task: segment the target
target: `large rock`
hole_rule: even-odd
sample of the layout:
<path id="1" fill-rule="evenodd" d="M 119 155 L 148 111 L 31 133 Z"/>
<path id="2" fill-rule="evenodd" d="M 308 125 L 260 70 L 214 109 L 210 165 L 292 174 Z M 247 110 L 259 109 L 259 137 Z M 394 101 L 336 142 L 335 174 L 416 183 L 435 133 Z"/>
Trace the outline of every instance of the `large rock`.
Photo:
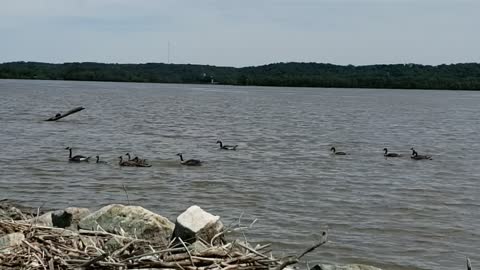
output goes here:
<path id="1" fill-rule="evenodd" d="M 79 221 L 91 213 L 88 208 L 82 208 L 70 207 L 63 210 L 60 210 L 48 212 L 38 217 L 30 219 L 29 223 L 42 226 L 62 228 L 73 230 L 78 230 L 78 225 Z"/>
<path id="2" fill-rule="evenodd" d="M 9 253 L 11 248 L 21 244 L 25 237 L 22 233 L 11 233 L 0 237 L 0 254 L 3 253 Z"/>
<path id="3" fill-rule="evenodd" d="M 74 230 L 78 230 L 78 225 L 81 219 L 82 219 L 87 216 L 91 213 L 89 209 L 85 208 L 69 207 L 64 210 L 63 209 L 63 213 L 52 213 L 52 221 L 54 226 L 57 227 L 69 229 Z"/>
<path id="4" fill-rule="evenodd" d="M 325 264 L 318 264 L 311 268 L 311 270 L 382 270 L 382 269 L 375 267 L 367 265 L 357 264 L 337 265 Z"/>
<path id="5" fill-rule="evenodd" d="M 106 206 L 80 220 L 79 227 L 82 229 L 100 231 L 104 230 L 108 232 L 142 239 L 157 240 L 164 240 L 169 238 L 174 228 L 174 224 L 164 217 L 150 211 L 139 206 L 126 206 L 118 204 L 115 204 Z"/>
<path id="6" fill-rule="evenodd" d="M 190 243 L 194 243 L 197 239 L 201 239 L 210 243 L 213 237 L 223 231 L 223 225 L 221 221 L 219 216 L 215 216 L 205 211 L 198 206 L 193 205 L 184 212 L 177 217 L 173 237 L 180 238 L 184 241 Z M 223 241 L 223 237 L 217 237 L 218 241 Z"/>

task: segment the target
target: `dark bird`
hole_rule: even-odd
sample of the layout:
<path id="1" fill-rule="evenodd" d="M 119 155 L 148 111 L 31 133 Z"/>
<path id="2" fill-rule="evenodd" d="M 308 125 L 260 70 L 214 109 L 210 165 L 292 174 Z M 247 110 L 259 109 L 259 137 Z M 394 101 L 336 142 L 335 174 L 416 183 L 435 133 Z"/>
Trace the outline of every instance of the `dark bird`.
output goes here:
<path id="1" fill-rule="evenodd" d="M 132 167 L 136 166 L 136 163 L 129 160 L 125 161 L 123 161 L 123 157 L 121 156 L 119 156 L 119 165 L 122 166 L 127 166 Z"/>
<path id="2" fill-rule="evenodd" d="M 89 162 L 90 157 L 86 157 L 82 155 L 76 155 L 72 157 L 72 149 L 71 147 L 67 147 L 64 149 L 69 150 L 69 161 L 72 162 Z"/>
<path id="3" fill-rule="evenodd" d="M 123 161 L 123 157 L 121 156 L 118 158 L 120 159 L 119 164 L 120 166 L 137 167 L 150 167 L 153 165 L 147 164 L 145 163 L 147 162 L 138 162 L 138 158 L 137 157 L 137 162 L 135 159 L 131 160 Z"/>
<path id="4" fill-rule="evenodd" d="M 194 159 L 184 160 L 183 157 L 182 153 L 178 153 L 177 156 L 179 156 L 181 161 L 182 166 L 183 165 L 192 166 L 200 166 L 202 163 L 202 161 Z"/>
<path id="5" fill-rule="evenodd" d="M 137 156 L 136 156 L 132 159 L 131 160 L 131 156 L 128 152 L 126 155 L 128 157 L 128 161 L 136 164 L 137 167 L 151 167 L 151 165 L 147 164 L 146 159 L 141 159 Z"/>
<path id="6" fill-rule="evenodd" d="M 399 157 L 403 156 L 401 154 L 393 153 L 388 153 L 388 149 L 386 148 L 383 149 L 384 153 L 384 156 L 387 157 Z"/>
<path id="7" fill-rule="evenodd" d="M 99 164 L 107 164 L 107 162 L 105 161 L 100 161 L 100 158 L 97 154 L 96 159 L 96 163 Z"/>
<path id="8" fill-rule="evenodd" d="M 427 155 L 420 155 L 413 149 L 415 148 L 411 148 L 412 152 L 411 159 L 418 160 L 432 160 L 432 157 Z"/>
<path id="9" fill-rule="evenodd" d="M 237 145 L 223 145 L 222 141 L 218 140 L 217 141 L 217 142 L 215 143 L 220 144 L 220 149 L 225 150 L 237 150 L 235 149 L 239 146 Z"/>
<path id="10" fill-rule="evenodd" d="M 332 151 L 334 155 L 347 155 L 347 153 L 343 152 L 337 152 L 335 148 L 336 147 L 331 147 L 330 151 Z"/>

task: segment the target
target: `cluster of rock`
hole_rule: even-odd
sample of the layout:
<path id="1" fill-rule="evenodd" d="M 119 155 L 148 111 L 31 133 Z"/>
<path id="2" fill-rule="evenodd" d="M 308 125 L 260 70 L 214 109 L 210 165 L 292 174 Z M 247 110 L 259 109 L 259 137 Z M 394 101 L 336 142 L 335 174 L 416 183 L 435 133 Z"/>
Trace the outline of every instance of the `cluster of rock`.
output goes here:
<path id="1" fill-rule="evenodd" d="M 242 251 L 234 251 L 234 244 L 225 241 L 225 229 L 219 217 L 211 214 L 194 205 L 178 216 L 175 223 L 160 215 L 138 206 L 112 204 L 93 212 L 88 209 L 71 207 L 65 209 L 40 213 L 34 209 L 21 210 L 13 205 L 0 202 L 0 269 L 13 269 L 20 264 L 26 264 L 33 269 L 67 269 L 71 266 L 95 269 L 123 269 L 147 266 L 157 269 L 195 269 L 199 270 L 218 269 L 256 270 L 269 269 L 281 270 L 282 261 L 268 256 L 251 247 L 246 243 L 239 243 L 237 247 L 242 247 Z M 380 270 L 374 267 L 359 265 L 315 265 L 314 270 Z M 168 253 L 154 252 L 157 257 L 149 255 L 154 244 L 163 251 L 167 249 Z M 89 251 L 89 243 L 98 250 Z M 36 255 L 24 254 L 28 252 L 41 252 Z M 62 257 L 60 249 L 69 254 Z M 174 254 L 180 248 L 182 253 Z M 172 262 L 167 258 L 177 258 Z M 76 252 L 82 255 L 71 255 Z"/>

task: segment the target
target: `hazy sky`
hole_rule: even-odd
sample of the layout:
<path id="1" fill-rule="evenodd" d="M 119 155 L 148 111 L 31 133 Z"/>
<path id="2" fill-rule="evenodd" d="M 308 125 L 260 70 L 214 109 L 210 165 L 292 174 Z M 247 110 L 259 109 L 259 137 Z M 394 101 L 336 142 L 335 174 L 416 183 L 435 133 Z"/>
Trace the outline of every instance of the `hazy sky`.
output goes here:
<path id="1" fill-rule="evenodd" d="M 54 63 L 91 61 L 96 62 L 123 63 L 167 62 L 170 42 L 170 62 L 230 66 L 247 66 L 289 61 L 360 65 L 387 63 L 409 63 L 432 64 L 468 62 L 480 62 L 480 0 L 25 0 L 0 0 L 0 62 L 19 61 L 37 61 Z"/>

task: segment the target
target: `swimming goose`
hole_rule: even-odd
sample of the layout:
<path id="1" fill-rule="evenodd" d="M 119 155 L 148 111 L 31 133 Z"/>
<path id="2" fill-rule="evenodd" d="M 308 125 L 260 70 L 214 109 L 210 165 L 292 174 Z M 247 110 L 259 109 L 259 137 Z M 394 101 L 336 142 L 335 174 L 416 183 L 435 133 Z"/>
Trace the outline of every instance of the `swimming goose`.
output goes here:
<path id="1" fill-rule="evenodd" d="M 121 156 L 119 156 L 119 165 L 122 166 L 129 166 L 131 167 L 136 166 L 136 163 L 133 162 L 128 160 L 127 161 L 123 161 L 123 157 Z"/>
<path id="2" fill-rule="evenodd" d="M 194 159 L 191 159 L 184 161 L 182 153 L 178 153 L 177 156 L 179 156 L 181 161 L 182 166 L 183 165 L 192 166 L 200 166 L 202 163 L 202 161 Z"/>
<path id="3" fill-rule="evenodd" d="M 140 159 L 137 157 L 135 157 L 135 158 L 131 160 L 131 161 L 135 163 L 137 167 L 150 167 L 153 165 L 148 164 L 146 159 Z"/>
<path id="4" fill-rule="evenodd" d="M 388 153 L 388 149 L 386 148 L 383 149 L 384 153 L 384 156 L 387 157 L 399 157 L 403 156 L 401 154 L 393 153 Z"/>
<path id="5" fill-rule="evenodd" d="M 215 143 L 220 144 L 220 149 L 225 150 L 237 150 L 235 149 L 239 146 L 237 145 L 223 145 L 222 141 L 218 140 L 217 141 L 217 142 Z"/>
<path id="6" fill-rule="evenodd" d="M 86 157 L 82 155 L 76 155 L 72 157 L 72 149 L 71 147 L 67 147 L 64 149 L 69 150 L 69 161 L 72 162 L 89 162 L 90 157 Z"/>
<path id="7" fill-rule="evenodd" d="M 432 157 L 427 155 L 418 155 L 418 153 L 413 149 L 415 148 L 411 148 L 412 152 L 411 159 L 418 160 L 432 160 Z"/>
<path id="8" fill-rule="evenodd" d="M 107 162 L 105 161 L 100 161 L 100 159 L 98 155 L 96 157 L 96 163 L 99 164 L 107 164 Z"/>
<path id="9" fill-rule="evenodd" d="M 151 165 L 147 164 L 146 159 L 141 159 L 137 156 L 136 156 L 132 159 L 130 154 L 128 153 L 125 155 L 128 157 L 128 161 L 133 163 L 136 164 L 137 167 L 151 167 Z"/>
<path id="10" fill-rule="evenodd" d="M 330 151 L 332 151 L 334 155 L 347 155 L 347 153 L 343 152 L 336 152 L 336 151 L 335 147 L 331 147 Z"/>

